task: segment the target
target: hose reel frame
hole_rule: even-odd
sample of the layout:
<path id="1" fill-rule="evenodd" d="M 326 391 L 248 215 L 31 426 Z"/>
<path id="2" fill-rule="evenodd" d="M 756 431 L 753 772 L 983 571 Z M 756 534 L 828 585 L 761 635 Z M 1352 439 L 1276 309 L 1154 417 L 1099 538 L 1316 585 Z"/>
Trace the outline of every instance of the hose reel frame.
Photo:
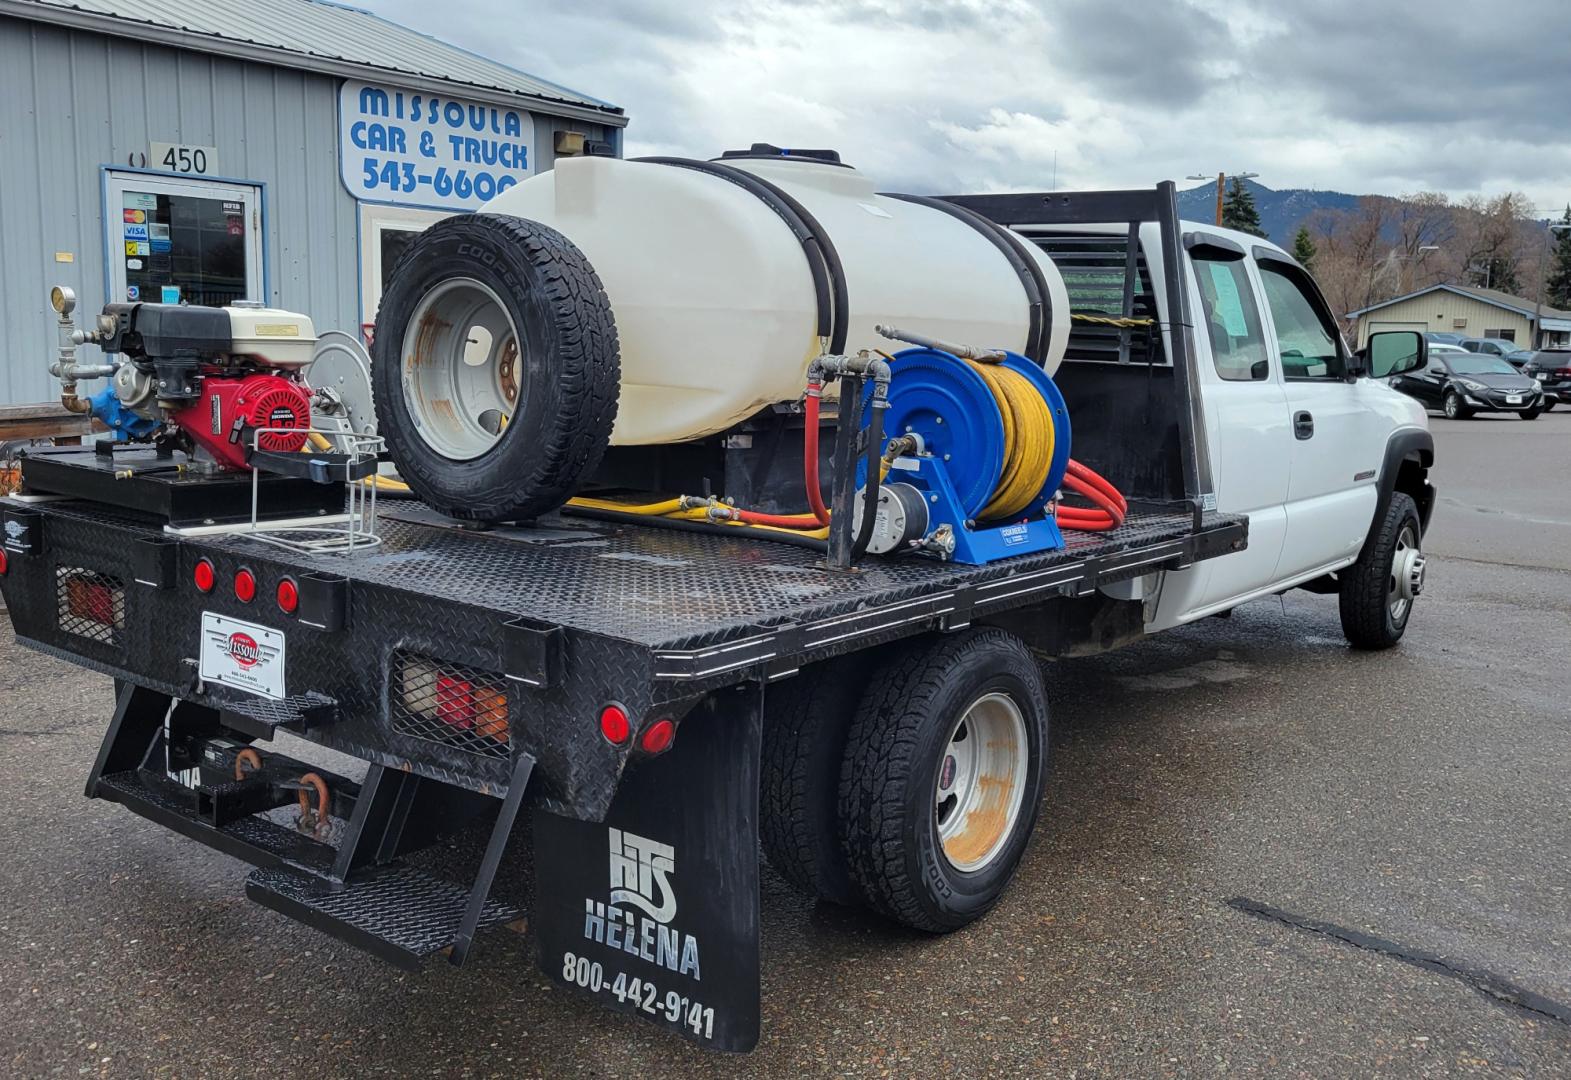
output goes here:
<path id="1" fill-rule="evenodd" d="M 891 360 L 892 378 L 884 429 L 887 438 L 911 431 L 921 436 L 926 450 L 942 461 L 968 521 L 976 521 L 997 486 L 1004 467 L 1004 423 L 1000 407 L 986 381 L 962 359 L 937 349 L 913 348 L 896 353 Z M 999 364 L 1029 381 L 1046 403 L 1054 428 L 1054 448 L 1041 489 L 1023 511 L 1011 516 L 1015 520 L 1040 516 L 1061 488 L 1071 454 L 1072 434 L 1068 407 L 1060 390 L 1043 369 L 1022 354 L 1007 351 Z M 863 408 L 863 427 L 871 420 L 871 408 Z M 866 483 L 864 466 L 858 472 L 858 485 Z"/>

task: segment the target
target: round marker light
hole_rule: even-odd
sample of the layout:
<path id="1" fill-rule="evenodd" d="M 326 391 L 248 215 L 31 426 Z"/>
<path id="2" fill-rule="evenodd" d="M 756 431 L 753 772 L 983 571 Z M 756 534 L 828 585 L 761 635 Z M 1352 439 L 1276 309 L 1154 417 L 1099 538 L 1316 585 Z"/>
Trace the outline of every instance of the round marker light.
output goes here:
<path id="1" fill-rule="evenodd" d="M 6 575 L 8 569 L 8 556 L 4 549 L 0 549 L 0 576 Z"/>
<path id="2" fill-rule="evenodd" d="M 197 560 L 193 572 L 193 583 L 200 593 L 210 593 L 216 585 L 216 575 L 212 562 L 205 558 Z"/>
<path id="3" fill-rule="evenodd" d="M 286 614 L 292 615 L 296 612 L 299 602 L 299 595 L 298 588 L 293 579 L 286 577 L 279 582 L 276 592 L 276 598 L 279 608 Z"/>
<path id="4" fill-rule="evenodd" d="M 640 738 L 640 748 L 650 755 L 664 753 L 674 743 L 675 725 L 671 719 L 664 718 L 656 721 L 644 730 Z"/>
<path id="5" fill-rule="evenodd" d="M 626 712 L 618 705 L 607 705 L 600 715 L 600 727 L 603 737 L 613 745 L 621 746 L 626 744 L 631 734 L 631 728 Z"/>
<path id="6" fill-rule="evenodd" d="M 234 576 L 234 590 L 236 598 L 243 602 L 248 603 L 255 599 L 257 584 L 254 574 L 246 569 L 240 569 Z"/>

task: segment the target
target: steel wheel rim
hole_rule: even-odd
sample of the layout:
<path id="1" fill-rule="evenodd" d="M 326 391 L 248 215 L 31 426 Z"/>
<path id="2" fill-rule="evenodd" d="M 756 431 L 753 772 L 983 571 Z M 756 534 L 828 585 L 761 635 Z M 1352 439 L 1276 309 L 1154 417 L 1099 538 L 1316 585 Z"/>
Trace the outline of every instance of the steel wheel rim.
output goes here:
<path id="1" fill-rule="evenodd" d="M 498 295 L 488 286 L 472 278 L 454 278 L 430 288 L 416 306 L 405 328 L 402 378 L 405 400 L 419 436 L 436 452 L 452 460 L 474 460 L 493 448 L 521 404 L 519 337 L 511 317 Z"/>
<path id="2" fill-rule="evenodd" d="M 1393 622 L 1401 625 L 1421 587 L 1424 570 L 1423 558 L 1417 544 L 1417 539 L 1411 526 L 1405 524 L 1399 533 L 1396 541 L 1388 583 L 1388 606 Z"/>
<path id="3" fill-rule="evenodd" d="M 1023 803 L 1029 754 L 1024 715 L 1016 702 L 1003 692 L 989 692 L 967 707 L 951 728 L 943 750 L 935 786 L 934 813 L 941 850 L 949 864 L 961 872 L 979 872 L 997 859 L 1016 829 Z"/>

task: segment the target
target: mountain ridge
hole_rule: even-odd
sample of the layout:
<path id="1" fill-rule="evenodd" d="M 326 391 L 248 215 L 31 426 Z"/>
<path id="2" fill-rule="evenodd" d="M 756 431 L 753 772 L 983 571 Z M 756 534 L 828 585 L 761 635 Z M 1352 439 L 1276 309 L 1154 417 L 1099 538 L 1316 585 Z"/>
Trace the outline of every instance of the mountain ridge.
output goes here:
<path id="1" fill-rule="evenodd" d="M 1274 243 L 1290 248 L 1298 227 L 1320 210 L 1347 210 L 1356 208 L 1361 196 L 1336 191 L 1312 189 L 1273 189 L 1251 180 L 1245 180 L 1244 184 L 1253 195 L 1263 228 Z M 1215 183 L 1211 182 L 1178 192 L 1178 208 L 1181 217 L 1190 221 L 1209 222 L 1215 219 Z"/>

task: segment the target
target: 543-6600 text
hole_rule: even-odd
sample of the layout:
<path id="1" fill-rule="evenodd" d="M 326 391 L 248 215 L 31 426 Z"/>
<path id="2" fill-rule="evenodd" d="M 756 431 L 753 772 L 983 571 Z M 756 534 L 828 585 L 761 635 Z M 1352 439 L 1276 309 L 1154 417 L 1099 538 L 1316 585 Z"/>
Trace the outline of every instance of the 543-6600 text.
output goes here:
<path id="1" fill-rule="evenodd" d="M 695 1035 L 705 1039 L 713 1038 L 714 1010 L 673 990 L 661 994 L 654 982 L 620 972 L 609 976 L 600 962 L 565 951 L 563 958 L 562 979 L 595 994 L 605 993 L 616 998 L 618 1002 L 646 1013 L 686 1027 Z"/>

